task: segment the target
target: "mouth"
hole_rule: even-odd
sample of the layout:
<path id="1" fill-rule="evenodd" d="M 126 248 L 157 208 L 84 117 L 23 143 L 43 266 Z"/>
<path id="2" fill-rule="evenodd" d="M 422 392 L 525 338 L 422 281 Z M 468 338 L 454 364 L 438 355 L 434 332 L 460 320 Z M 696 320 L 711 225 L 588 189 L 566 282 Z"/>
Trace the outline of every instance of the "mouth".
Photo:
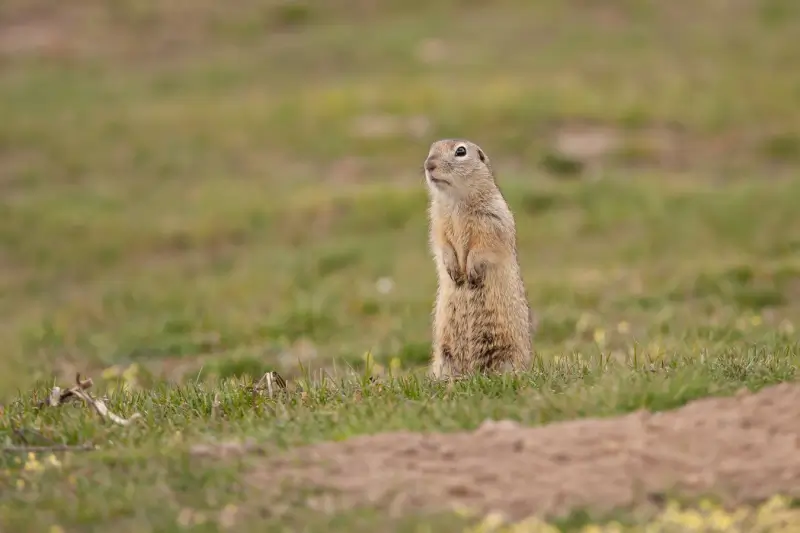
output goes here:
<path id="1" fill-rule="evenodd" d="M 429 171 L 426 171 L 426 176 L 429 182 L 431 183 L 435 186 L 440 187 L 446 185 L 450 186 L 450 182 L 446 180 L 434 177 Z"/>

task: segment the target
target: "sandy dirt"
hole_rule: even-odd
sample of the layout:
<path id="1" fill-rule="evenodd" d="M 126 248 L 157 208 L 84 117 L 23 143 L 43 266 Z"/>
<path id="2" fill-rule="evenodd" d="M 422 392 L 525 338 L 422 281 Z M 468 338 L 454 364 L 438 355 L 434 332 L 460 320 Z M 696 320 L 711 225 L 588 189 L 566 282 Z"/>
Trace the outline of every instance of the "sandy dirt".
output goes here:
<path id="1" fill-rule="evenodd" d="M 319 510 L 333 510 L 357 506 L 377 506 L 394 514 L 465 506 L 479 512 L 499 511 L 511 520 L 533 515 L 554 517 L 578 508 L 601 511 L 644 504 L 651 505 L 670 495 L 699 496 L 711 493 L 730 505 L 763 499 L 775 493 L 800 496 L 800 385 L 782 384 L 750 394 L 698 400 L 676 410 L 658 413 L 638 412 L 614 418 L 573 420 L 528 429 L 509 421 L 487 421 L 475 431 L 445 434 L 398 432 L 358 437 L 342 442 L 317 444 L 299 448 L 279 457 L 259 458 L 247 481 L 254 488 L 275 487 L 278 481 L 300 486 L 330 489 L 308 502 Z"/>

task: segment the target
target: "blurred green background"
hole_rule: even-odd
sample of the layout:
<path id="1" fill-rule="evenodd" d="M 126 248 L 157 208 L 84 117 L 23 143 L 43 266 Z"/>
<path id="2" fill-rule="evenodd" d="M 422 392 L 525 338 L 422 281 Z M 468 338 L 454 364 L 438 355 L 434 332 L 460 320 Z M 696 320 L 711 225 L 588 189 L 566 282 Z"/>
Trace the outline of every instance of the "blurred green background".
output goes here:
<path id="1" fill-rule="evenodd" d="M 159 380 L 202 379 L 275 370 L 292 377 L 300 368 L 360 368 L 368 351 L 380 365 L 414 369 L 428 362 L 430 314 L 436 281 L 427 246 L 426 193 L 420 169 L 431 140 L 464 136 L 482 145 L 495 164 L 499 182 L 517 218 L 521 259 L 532 305 L 540 318 L 535 350 L 548 359 L 575 352 L 625 358 L 638 349 L 654 359 L 681 350 L 792 340 L 800 312 L 800 224 L 798 166 L 800 159 L 800 5 L 794 0 L 681 1 L 501 0 L 310 1 L 242 0 L 227 4 L 208 0 L 2 0 L 0 15 L 0 398 L 27 389 L 38 379 L 71 379 L 76 369 L 100 379 L 128 369 L 142 387 Z"/>

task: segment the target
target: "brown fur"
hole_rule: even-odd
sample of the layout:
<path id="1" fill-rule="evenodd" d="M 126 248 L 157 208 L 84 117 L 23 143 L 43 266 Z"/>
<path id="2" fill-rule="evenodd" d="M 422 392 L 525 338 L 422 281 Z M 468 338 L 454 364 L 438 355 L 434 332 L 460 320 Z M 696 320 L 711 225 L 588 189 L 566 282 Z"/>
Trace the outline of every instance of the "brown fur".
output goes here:
<path id="1" fill-rule="evenodd" d="M 490 162 L 480 147 L 468 141 L 447 139 L 433 142 L 425 163 L 425 174 L 429 192 L 430 242 L 439 281 L 433 320 L 433 348 L 431 372 L 434 377 L 458 376 L 476 372 L 501 371 L 526 368 L 530 364 L 532 317 L 517 257 L 515 220 L 496 183 Z M 460 147 L 466 150 L 466 155 L 456 155 Z"/>

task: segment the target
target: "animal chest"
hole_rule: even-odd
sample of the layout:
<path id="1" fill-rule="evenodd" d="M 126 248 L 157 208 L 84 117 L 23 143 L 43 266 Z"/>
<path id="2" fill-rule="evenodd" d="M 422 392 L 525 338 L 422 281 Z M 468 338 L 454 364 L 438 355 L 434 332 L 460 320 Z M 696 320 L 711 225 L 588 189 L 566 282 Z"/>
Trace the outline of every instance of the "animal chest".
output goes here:
<path id="1" fill-rule="evenodd" d="M 451 218 L 451 223 L 446 234 L 448 243 L 452 246 L 456 254 L 457 259 L 462 271 L 466 271 L 467 258 L 468 252 L 473 246 L 474 240 L 474 236 L 470 226 L 467 222 L 459 217 L 455 216 Z"/>

